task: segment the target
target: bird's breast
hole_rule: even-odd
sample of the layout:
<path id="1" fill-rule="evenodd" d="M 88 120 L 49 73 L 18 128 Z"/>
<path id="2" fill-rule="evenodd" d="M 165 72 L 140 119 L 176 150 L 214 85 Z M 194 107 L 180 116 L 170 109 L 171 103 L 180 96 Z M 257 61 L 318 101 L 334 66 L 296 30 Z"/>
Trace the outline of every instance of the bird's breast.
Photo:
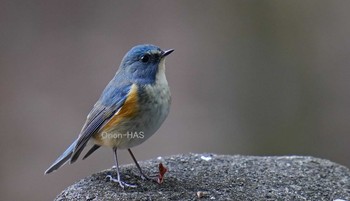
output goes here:
<path id="1" fill-rule="evenodd" d="M 125 148 L 129 148 L 142 143 L 157 131 L 166 118 L 169 112 L 171 101 L 170 91 L 165 77 L 160 80 L 158 79 L 152 84 L 141 85 L 133 84 L 125 102 L 118 112 L 106 123 L 94 137 L 96 144 L 112 147 Z"/>

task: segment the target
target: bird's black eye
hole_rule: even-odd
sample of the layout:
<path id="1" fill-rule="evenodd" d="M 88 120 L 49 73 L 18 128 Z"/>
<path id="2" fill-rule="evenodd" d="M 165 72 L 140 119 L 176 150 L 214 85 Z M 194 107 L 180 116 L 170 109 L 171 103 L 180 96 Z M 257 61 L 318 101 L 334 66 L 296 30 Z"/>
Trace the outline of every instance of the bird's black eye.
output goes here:
<path id="1" fill-rule="evenodd" d="M 149 54 L 145 54 L 145 55 L 141 57 L 141 61 L 144 63 L 147 63 L 150 59 L 150 55 Z"/>

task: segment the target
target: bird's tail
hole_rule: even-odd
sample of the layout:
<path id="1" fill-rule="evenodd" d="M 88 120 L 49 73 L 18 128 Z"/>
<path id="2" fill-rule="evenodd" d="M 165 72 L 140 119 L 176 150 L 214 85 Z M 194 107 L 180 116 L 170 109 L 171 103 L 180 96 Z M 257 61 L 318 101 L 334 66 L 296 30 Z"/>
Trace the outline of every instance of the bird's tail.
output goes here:
<path id="1" fill-rule="evenodd" d="M 45 174 L 48 174 L 56 170 L 62 166 L 70 159 L 74 149 L 77 143 L 78 139 L 77 139 L 70 145 L 62 155 L 58 157 L 54 163 L 45 171 Z"/>

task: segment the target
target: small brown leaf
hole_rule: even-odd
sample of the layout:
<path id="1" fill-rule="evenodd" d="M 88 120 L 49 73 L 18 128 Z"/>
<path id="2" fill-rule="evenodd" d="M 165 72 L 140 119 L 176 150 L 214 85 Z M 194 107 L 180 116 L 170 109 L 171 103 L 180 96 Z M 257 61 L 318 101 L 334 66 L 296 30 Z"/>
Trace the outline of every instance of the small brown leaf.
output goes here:
<path id="1" fill-rule="evenodd" d="M 165 173 L 167 172 L 167 168 L 162 165 L 164 164 L 160 163 L 159 164 L 159 174 L 157 180 L 157 181 L 159 184 L 163 183 Z"/>

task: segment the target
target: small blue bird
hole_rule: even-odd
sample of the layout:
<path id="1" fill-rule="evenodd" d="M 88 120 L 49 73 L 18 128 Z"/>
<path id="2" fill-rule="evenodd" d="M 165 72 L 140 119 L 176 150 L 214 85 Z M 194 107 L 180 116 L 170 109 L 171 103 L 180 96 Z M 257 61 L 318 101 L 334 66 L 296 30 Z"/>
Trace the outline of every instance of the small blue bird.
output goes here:
<path id="1" fill-rule="evenodd" d="M 165 57 L 174 51 L 173 49 L 165 51 L 154 45 L 145 44 L 133 47 L 124 57 L 115 75 L 106 87 L 98 100 L 88 115 L 85 123 L 78 137 L 66 150 L 44 173 L 49 174 L 68 162 L 72 163 L 76 161 L 88 142 L 92 141 L 94 145 L 90 149 L 83 158 L 84 159 L 102 146 L 111 147 L 114 153 L 117 172 L 117 178 L 108 177 L 113 181 L 118 183 L 123 189 L 124 186 L 135 187 L 135 186 L 122 181 L 119 169 L 117 154 L 117 149 L 128 149 L 131 156 L 140 172 L 142 178 L 150 179 L 142 171 L 130 148 L 138 145 L 142 143 L 154 134 L 159 128 L 166 118 L 169 112 L 171 101 L 171 97 L 168 84 L 165 73 Z"/>

